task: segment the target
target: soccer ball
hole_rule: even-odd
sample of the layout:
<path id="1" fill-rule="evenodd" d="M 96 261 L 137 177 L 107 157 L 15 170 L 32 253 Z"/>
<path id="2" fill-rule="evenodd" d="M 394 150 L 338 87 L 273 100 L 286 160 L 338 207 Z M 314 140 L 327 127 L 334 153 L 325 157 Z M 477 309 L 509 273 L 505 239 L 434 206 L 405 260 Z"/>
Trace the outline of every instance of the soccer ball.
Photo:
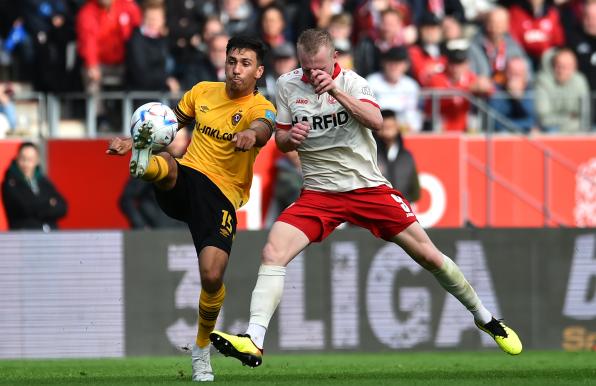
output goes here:
<path id="1" fill-rule="evenodd" d="M 131 129 L 131 135 L 133 139 L 143 125 L 151 127 L 151 146 L 153 151 L 157 151 L 169 145 L 175 137 L 178 126 L 177 119 L 173 111 L 165 104 L 158 102 L 150 102 L 138 107 L 135 111 L 132 116 L 130 125 Z"/>

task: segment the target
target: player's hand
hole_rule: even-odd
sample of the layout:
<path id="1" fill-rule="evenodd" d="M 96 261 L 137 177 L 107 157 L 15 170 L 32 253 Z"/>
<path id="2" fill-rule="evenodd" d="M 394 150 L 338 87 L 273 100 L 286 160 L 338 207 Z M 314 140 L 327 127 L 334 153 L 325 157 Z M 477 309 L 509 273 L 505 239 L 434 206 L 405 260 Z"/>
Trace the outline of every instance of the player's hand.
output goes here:
<path id="1" fill-rule="evenodd" d="M 127 154 L 132 148 L 132 138 L 126 138 L 116 137 L 111 139 L 108 145 L 108 149 L 106 150 L 106 154 L 111 155 L 119 155 L 121 156 Z"/>
<path id="2" fill-rule="evenodd" d="M 255 145 L 256 141 L 256 134 L 255 130 L 248 129 L 237 133 L 233 136 L 232 142 L 236 144 L 235 151 L 246 151 L 250 149 Z"/>
<path id="3" fill-rule="evenodd" d="M 291 127 L 289 131 L 289 138 L 291 143 L 297 148 L 307 137 L 309 133 L 310 129 L 310 124 L 305 121 L 300 121 Z"/>
<path id="4" fill-rule="evenodd" d="M 324 71 L 317 69 L 312 70 L 310 75 L 311 83 L 314 87 L 314 91 L 318 96 L 326 92 L 330 92 L 336 88 L 335 82 L 330 74 Z"/>

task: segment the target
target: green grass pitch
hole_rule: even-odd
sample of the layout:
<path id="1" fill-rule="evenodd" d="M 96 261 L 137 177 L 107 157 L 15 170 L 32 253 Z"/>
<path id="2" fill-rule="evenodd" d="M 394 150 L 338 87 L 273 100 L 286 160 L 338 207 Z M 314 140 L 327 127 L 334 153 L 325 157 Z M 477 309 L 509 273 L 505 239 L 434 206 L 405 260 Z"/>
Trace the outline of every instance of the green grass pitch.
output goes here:
<path id="1" fill-rule="evenodd" d="M 225 358 L 216 353 L 211 357 L 217 384 L 228 385 L 405 385 L 439 385 L 443 386 L 482 385 L 596 385 L 596 352 L 583 352 L 573 353 L 557 351 L 529 351 L 515 357 L 498 352 L 482 352 L 374 353 L 270 355 L 265 357 L 264 365 L 256 369 L 246 368 L 232 358 Z M 0 360 L 0 385 L 179 385 L 190 384 L 190 359 L 187 355 L 177 357 L 73 360 Z"/>

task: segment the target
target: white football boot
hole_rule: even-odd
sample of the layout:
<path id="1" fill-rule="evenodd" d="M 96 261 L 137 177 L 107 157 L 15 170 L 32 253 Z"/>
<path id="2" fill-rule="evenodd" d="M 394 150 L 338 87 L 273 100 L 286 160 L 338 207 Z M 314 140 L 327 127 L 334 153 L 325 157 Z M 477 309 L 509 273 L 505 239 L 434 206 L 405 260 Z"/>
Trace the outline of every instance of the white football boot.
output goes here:
<path id="1" fill-rule="evenodd" d="M 198 382 L 213 381 L 214 377 L 213 371 L 210 362 L 210 345 L 208 345 L 204 348 L 199 348 L 195 343 L 192 347 L 192 352 L 191 356 L 192 360 L 192 381 Z"/>
<path id="2" fill-rule="evenodd" d="M 149 120 L 141 125 L 133 129 L 132 136 L 133 141 L 132 154 L 129 165 L 130 175 L 135 178 L 140 178 L 144 175 L 147 168 L 150 156 L 152 152 L 153 136 L 153 122 Z"/>

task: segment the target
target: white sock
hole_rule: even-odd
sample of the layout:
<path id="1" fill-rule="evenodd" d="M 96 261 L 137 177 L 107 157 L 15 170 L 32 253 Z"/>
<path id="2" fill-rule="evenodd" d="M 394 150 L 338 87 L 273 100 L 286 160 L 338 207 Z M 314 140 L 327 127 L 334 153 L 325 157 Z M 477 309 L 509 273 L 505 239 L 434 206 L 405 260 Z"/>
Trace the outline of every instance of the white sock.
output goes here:
<path id="1" fill-rule="evenodd" d="M 284 286 L 286 267 L 269 265 L 261 265 L 259 269 L 257 281 L 252 294 L 250 309 L 250 313 L 249 328 L 247 332 L 258 347 L 262 349 L 266 331 L 270 321 L 282 297 Z"/>
<path id="2" fill-rule="evenodd" d="M 458 299 L 473 315 L 475 320 L 483 325 L 487 323 L 492 319 L 492 315 L 484 306 L 474 290 L 465 278 L 458 266 L 447 256 L 443 254 L 443 264 L 441 268 L 431 271 L 441 286 Z"/>
<path id="3" fill-rule="evenodd" d="M 250 322 L 246 332 L 249 336 L 250 334 L 251 339 L 256 346 L 261 349 L 263 348 L 265 335 L 267 330 L 267 328 L 257 324 L 251 323 Z"/>

